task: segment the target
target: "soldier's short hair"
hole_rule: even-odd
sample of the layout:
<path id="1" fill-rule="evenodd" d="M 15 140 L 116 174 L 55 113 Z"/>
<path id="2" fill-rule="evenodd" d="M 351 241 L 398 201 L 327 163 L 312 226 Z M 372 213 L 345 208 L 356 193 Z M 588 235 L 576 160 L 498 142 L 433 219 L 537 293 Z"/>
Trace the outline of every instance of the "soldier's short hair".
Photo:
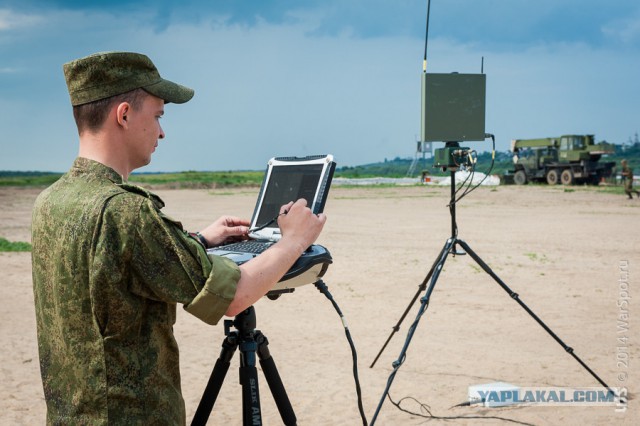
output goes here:
<path id="1" fill-rule="evenodd" d="M 149 94 L 143 89 L 134 89 L 134 90 L 107 98 L 102 99 L 92 102 L 79 105 L 73 107 L 73 114 L 78 129 L 78 133 L 82 134 L 87 131 L 95 132 L 99 130 L 105 122 L 111 108 L 115 105 L 124 102 L 128 102 L 134 110 L 140 108 L 144 100 Z"/>

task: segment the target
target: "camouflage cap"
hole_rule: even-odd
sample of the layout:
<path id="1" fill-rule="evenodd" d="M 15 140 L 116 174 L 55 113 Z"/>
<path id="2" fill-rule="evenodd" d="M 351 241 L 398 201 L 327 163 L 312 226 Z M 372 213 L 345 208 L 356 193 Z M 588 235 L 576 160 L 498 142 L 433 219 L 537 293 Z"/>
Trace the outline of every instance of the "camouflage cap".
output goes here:
<path id="1" fill-rule="evenodd" d="M 153 95 L 168 102 L 177 103 L 185 103 L 193 97 L 194 91 L 189 88 L 161 78 L 160 74 L 150 59 L 143 54 L 127 52 L 106 52 L 95 54 L 63 64 L 63 69 L 72 105 L 76 106 L 118 95 L 135 89 L 142 88 Z"/>

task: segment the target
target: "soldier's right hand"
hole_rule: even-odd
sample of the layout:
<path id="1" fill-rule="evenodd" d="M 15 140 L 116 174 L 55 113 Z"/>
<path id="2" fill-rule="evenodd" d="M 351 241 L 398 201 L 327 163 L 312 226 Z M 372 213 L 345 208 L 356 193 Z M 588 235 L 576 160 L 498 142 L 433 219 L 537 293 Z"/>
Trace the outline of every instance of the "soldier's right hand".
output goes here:
<path id="1" fill-rule="evenodd" d="M 306 205 L 307 203 L 305 199 L 300 199 L 295 202 L 293 202 L 281 207 L 280 212 L 281 214 L 278 220 L 278 224 L 282 233 L 282 239 L 287 239 L 300 245 L 302 252 L 314 243 L 322 230 L 327 218 L 323 213 L 317 214 L 313 214 L 310 208 Z"/>

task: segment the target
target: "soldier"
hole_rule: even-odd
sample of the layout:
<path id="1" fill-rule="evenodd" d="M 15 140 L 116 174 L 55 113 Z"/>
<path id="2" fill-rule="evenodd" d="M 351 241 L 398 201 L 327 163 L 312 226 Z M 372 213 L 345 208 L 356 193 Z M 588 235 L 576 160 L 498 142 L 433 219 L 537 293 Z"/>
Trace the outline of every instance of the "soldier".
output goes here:
<path id="1" fill-rule="evenodd" d="M 49 424 L 185 424 L 185 407 L 180 385 L 177 345 L 173 333 L 177 303 L 208 324 L 216 324 L 223 315 L 235 316 L 266 294 L 321 232 L 327 217 L 313 214 L 303 199 L 282 207 L 279 222 L 283 238 L 263 254 L 239 267 L 230 260 L 208 255 L 204 248 L 247 236 L 249 221 L 226 215 L 194 235 L 186 232 L 180 223 L 162 214 L 163 200 L 145 189 L 126 183 L 131 171 L 149 163 L 160 139 L 166 137 L 159 122 L 167 103 L 185 103 L 193 97 L 193 90 L 161 78 L 154 64 L 145 55 L 125 52 L 97 53 L 65 64 L 63 69 L 79 134 L 79 154 L 68 173 L 40 194 L 34 206 L 32 224 L 32 264 L 40 365 Z"/>
<path id="2" fill-rule="evenodd" d="M 622 169 L 621 174 L 624 184 L 624 190 L 627 195 L 629 199 L 632 199 L 632 193 L 635 193 L 638 198 L 640 198 L 640 192 L 633 189 L 633 170 L 629 167 L 626 159 L 622 159 L 621 162 Z"/>

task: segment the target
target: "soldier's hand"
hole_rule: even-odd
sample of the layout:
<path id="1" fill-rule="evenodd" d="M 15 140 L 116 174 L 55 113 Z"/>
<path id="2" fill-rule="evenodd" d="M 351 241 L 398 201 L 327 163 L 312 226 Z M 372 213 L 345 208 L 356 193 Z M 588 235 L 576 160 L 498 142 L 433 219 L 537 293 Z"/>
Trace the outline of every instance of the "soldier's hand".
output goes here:
<path id="1" fill-rule="evenodd" d="M 282 237 L 295 242 L 301 245 L 303 250 L 313 244 L 321 232 L 326 221 L 326 216 L 322 213 L 317 215 L 313 214 L 310 208 L 306 206 L 306 200 L 300 199 L 293 203 L 293 202 L 281 207 L 280 213 L 287 212 L 279 217 L 278 223 L 282 233 Z"/>
<path id="2" fill-rule="evenodd" d="M 247 240 L 250 222 L 248 220 L 230 216 L 222 216 L 202 231 L 201 233 L 207 241 L 209 246 L 211 247 L 236 241 Z"/>

